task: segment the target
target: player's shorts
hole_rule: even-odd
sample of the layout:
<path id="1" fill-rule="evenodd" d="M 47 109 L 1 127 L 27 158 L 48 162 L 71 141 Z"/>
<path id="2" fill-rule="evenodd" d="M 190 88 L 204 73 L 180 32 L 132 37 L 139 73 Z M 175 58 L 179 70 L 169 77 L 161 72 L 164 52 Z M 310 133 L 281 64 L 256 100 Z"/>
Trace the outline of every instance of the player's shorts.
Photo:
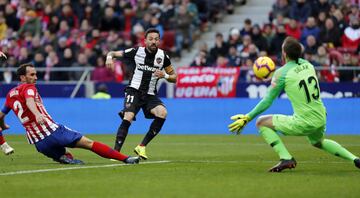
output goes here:
<path id="1" fill-rule="evenodd" d="M 293 116 L 288 116 L 279 114 L 275 114 L 272 118 L 273 124 L 276 130 L 287 136 L 307 136 L 307 137 L 311 144 L 314 144 L 319 142 L 324 136 L 326 129 L 326 123 L 320 126 L 311 126 L 302 120 L 298 119 Z"/>
<path id="2" fill-rule="evenodd" d="M 46 138 L 34 144 L 37 150 L 37 151 L 56 161 L 63 155 L 64 155 L 66 151 L 65 147 L 68 147 L 73 148 L 76 144 L 82 137 L 83 135 L 78 132 L 75 131 L 64 126 L 59 124 L 59 128 L 56 129 L 51 135 L 46 137 Z"/>
<path id="3" fill-rule="evenodd" d="M 136 115 L 139 111 L 142 108 L 145 118 L 150 119 L 156 118 L 155 117 L 155 115 L 151 113 L 151 109 L 152 109 L 159 105 L 165 106 L 161 100 L 160 99 L 160 98 L 155 95 L 150 95 L 137 90 L 133 88 L 128 87 L 125 91 L 124 105 L 124 109 L 118 114 L 122 116 L 123 112 L 132 112 Z"/>

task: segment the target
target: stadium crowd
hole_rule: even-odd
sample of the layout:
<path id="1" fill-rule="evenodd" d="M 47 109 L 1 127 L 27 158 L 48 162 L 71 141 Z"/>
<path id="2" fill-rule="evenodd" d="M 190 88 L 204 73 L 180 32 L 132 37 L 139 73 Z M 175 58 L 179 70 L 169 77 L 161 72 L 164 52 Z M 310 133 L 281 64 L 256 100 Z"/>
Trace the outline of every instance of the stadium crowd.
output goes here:
<path id="1" fill-rule="evenodd" d="M 234 27 L 229 30 L 229 38 L 225 38 L 221 33 L 217 33 L 215 37 L 215 45 L 210 50 L 206 44 L 201 45 L 198 54 L 193 62 L 190 66 L 205 66 L 228 67 L 234 66 L 244 68 L 244 72 L 241 72 L 240 81 L 256 81 L 251 70 L 254 61 L 257 57 L 266 55 L 271 57 L 278 65 L 282 65 L 281 56 L 281 44 L 288 35 L 300 40 L 304 48 L 304 57 L 309 60 L 316 66 L 321 66 L 327 68 L 318 72 L 319 80 L 325 82 L 358 82 L 360 77 L 360 72 L 355 70 L 337 70 L 336 68 L 340 66 L 359 66 L 360 49 L 359 45 L 360 41 L 360 13 L 359 9 L 360 5 L 360 1 L 356 0 L 277 0 L 273 3 L 271 12 L 269 14 L 269 22 L 264 24 L 253 24 L 251 19 L 246 19 L 243 24 L 242 29 Z"/>
<path id="2" fill-rule="evenodd" d="M 61 67 L 79 67 L 90 66 L 95 67 L 92 78 L 97 81 L 120 81 L 127 78 L 127 69 L 120 62 L 114 76 L 104 66 L 104 57 L 109 50 L 120 50 L 144 44 L 144 33 L 147 28 L 154 27 L 160 31 L 163 42 L 161 47 L 176 57 L 180 57 L 182 49 L 190 48 L 193 40 L 203 31 L 207 29 L 209 23 L 217 22 L 224 14 L 233 12 L 235 0 L 97 0 L 0 0 L 0 49 L 9 58 L 1 63 L 4 68 L 16 68 L 19 64 L 31 62 L 38 68 L 45 68 L 43 72 L 38 72 L 39 80 L 54 81 L 78 80 L 82 72 L 67 72 L 61 71 L 51 72 L 52 68 Z M 7 71 L 0 76 L 0 81 L 11 82 L 15 78 L 13 72 Z"/>

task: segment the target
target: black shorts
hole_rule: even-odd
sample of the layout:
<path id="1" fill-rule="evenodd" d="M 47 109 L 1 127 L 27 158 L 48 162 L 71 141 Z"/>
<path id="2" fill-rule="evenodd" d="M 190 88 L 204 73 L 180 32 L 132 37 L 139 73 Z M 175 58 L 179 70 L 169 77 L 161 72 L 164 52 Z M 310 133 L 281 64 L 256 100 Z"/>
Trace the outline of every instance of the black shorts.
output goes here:
<path id="1" fill-rule="evenodd" d="M 159 105 L 165 106 L 161 100 L 160 99 L 160 98 L 155 95 L 150 95 L 132 88 L 128 87 L 125 91 L 124 105 L 124 109 L 119 113 L 120 117 L 123 118 L 123 113 L 126 112 L 133 112 L 136 116 L 140 109 L 142 109 L 144 114 L 145 118 L 150 119 L 156 118 L 155 117 L 155 115 L 151 113 L 151 109 L 152 109 Z M 136 120 L 135 116 L 133 120 Z"/>

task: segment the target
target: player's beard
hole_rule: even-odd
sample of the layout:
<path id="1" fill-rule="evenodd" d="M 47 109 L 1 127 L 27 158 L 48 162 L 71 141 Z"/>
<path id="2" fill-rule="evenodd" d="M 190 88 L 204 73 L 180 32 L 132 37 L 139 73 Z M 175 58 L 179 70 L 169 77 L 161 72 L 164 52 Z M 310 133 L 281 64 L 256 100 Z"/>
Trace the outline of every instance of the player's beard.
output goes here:
<path id="1" fill-rule="evenodd" d="M 157 51 L 157 47 L 156 44 L 153 44 L 149 46 L 148 49 L 151 53 L 155 53 Z"/>

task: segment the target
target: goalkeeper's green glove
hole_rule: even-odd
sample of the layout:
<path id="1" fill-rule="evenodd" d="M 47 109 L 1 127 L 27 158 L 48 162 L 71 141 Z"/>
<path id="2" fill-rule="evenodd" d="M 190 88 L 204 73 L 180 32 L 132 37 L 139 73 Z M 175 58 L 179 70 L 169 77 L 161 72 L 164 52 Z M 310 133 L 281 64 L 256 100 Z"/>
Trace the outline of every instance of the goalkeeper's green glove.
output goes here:
<path id="1" fill-rule="evenodd" d="M 229 130 L 234 133 L 239 134 L 240 134 L 242 130 L 249 121 L 251 121 L 251 118 L 247 115 L 242 114 L 238 114 L 231 117 L 231 120 L 234 120 L 234 122 L 228 125 Z"/>

